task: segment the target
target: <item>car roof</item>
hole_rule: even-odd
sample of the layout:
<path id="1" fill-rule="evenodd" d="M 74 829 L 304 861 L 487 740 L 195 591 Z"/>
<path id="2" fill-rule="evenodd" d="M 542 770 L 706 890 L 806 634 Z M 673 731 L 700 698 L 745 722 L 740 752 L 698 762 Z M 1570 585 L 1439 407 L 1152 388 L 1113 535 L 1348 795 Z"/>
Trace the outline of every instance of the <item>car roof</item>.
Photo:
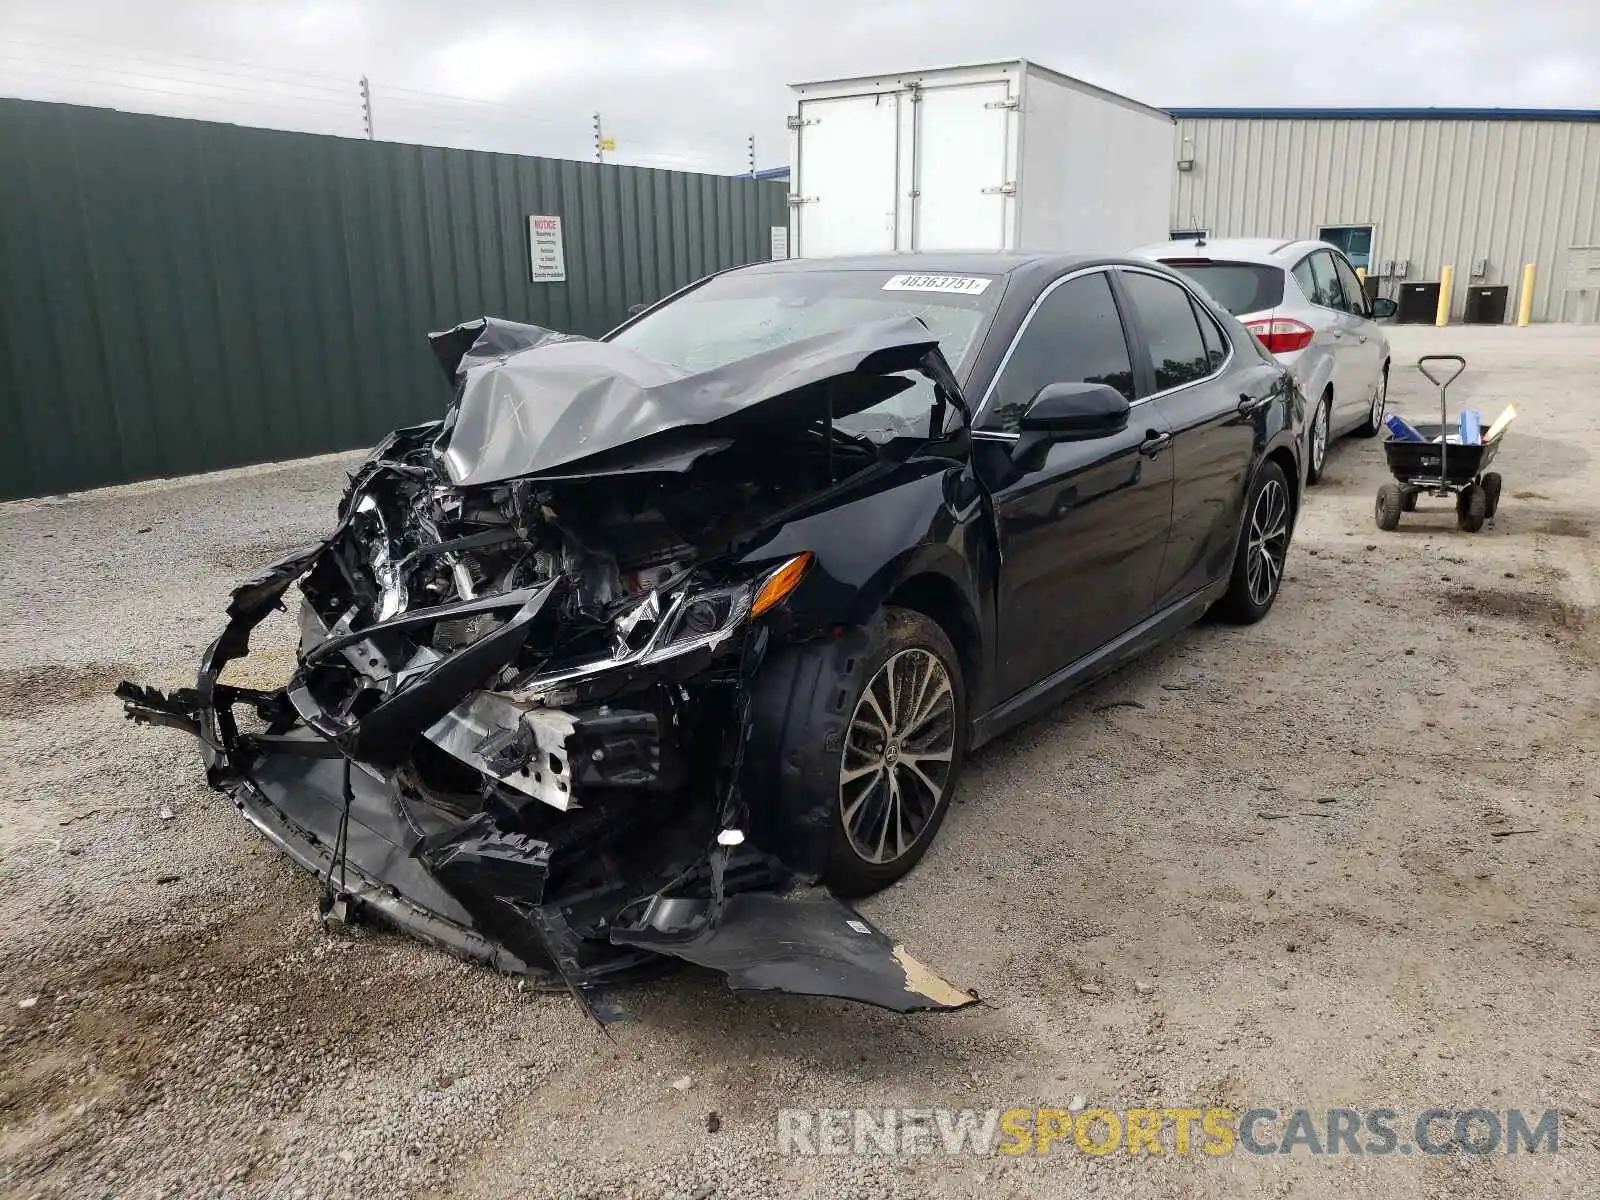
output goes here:
<path id="1" fill-rule="evenodd" d="M 1065 270 L 1081 266 L 1120 263 L 1141 266 L 1139 258 L 1121 254 L 1109 255 L 1077 252 L 972 252 L 893 253 L 815 258 L 783 259 L 757 263 L 735 269 L 737 273 L 754 274 L 814 271 L 872 271 L 906 273 L 950 274 L 973 273 L 1006 275 L 1025 270 Z"/>
<path id="2" fill-rule="evenodd" d="M 1314 249 L 1332 248 L 1328 243 L 1311 239 L 1249 238 L 1204 239 L 1174 241 L 1142 247 L 1132 252 L 1137 256 L 1149 259 L 1181 258 L 1192 261 L 1205 259 L 1257 263 L 1289 268 Z"/>

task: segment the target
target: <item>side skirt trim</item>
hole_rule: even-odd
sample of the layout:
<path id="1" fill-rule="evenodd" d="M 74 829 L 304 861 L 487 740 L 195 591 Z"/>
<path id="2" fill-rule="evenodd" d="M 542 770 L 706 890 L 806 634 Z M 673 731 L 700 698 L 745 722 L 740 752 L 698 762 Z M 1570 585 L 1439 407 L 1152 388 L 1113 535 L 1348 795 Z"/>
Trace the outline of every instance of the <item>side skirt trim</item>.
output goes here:
<path id="1" fill-rule="evenodd" d="M 1199 619 L 1209 607 L 1227 592 L 1228 579 L 1222 579 L 1169 605 L 1110 642 L 1015 695 L 973 720 L 971 745 L 974 749 L 1030 718 L 1054 706 L 1086 684 L 1143 653 Z"/>

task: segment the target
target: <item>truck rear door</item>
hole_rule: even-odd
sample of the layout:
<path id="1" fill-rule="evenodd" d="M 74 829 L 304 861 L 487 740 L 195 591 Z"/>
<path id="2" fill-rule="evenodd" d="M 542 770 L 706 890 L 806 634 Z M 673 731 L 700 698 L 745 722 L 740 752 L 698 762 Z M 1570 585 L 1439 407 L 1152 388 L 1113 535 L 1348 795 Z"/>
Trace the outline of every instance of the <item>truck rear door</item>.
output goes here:
<path id="1" fill-rule="evenodd" d="M 913 229 L 910 248 L 920 251 L 1006 249 L 1011 245 L 1014 186 L 1011 149 L 1014 139 L 1010 123 L 1017 118 L 1009 82 L 999 81 L 921 88 L 916 103 Z"/>
<path id="2" fill-rule="evenodd" d="M 801 100 L 794 175 L 799 185 L 794 212 L 794 255 L 808 257 L 824 257 L 843 254 L 889 252 L 896 250 L 896 185 L 900 92 Z"/>

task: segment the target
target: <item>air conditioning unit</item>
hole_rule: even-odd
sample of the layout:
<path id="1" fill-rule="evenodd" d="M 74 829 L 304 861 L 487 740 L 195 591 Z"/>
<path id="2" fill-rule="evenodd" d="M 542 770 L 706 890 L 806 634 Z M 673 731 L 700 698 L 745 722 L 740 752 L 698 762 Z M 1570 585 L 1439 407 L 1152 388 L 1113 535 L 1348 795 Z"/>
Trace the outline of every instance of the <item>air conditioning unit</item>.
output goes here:
<path id="1" fill-rule="evenodd" d="M 1463 318 L 1463 324 L 1497 325 L 1505 322 L 1510 287 L 1505 285 L 1491 286 L 1472 285 L 1467 290 Z"/>

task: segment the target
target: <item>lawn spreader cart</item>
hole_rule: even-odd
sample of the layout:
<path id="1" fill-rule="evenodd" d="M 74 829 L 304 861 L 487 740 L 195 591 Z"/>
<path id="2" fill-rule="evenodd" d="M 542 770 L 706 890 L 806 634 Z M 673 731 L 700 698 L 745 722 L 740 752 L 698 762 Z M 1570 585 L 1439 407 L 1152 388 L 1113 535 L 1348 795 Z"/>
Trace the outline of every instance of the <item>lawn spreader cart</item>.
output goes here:
<path id="1" fill-rule="evenodd" d="M 1472 444 L 1449 440 L 1456 431 L 1448 419 L 1447 388 L 1466 368 L 1466 360 L 1458 355 L 1427 355 L 1417 360 L 1417 369 L 1439 389 L 1441 423 L 1409 425 L 1398 418 L 1390 418 L 1391 435 L 1382 442 L 1387 464 L 1394 479 L 1381 485 L 1376 496 L 1375 517 L 1378 528 L 1389 532 L 1399 527 L 1402 513 L 1416 511 L 1419 496 L 1454 497 L 1459 530 L 1476 533 L 1496 513 L 1502 483 L 1500 474 L 1486 470 L 1495 457 L 1503 431 L 1504 419 L 1484 437 Z M 1442 379 L 1427 368 L 1430 362 L 1454 363 L 1455 370 Z"/>

